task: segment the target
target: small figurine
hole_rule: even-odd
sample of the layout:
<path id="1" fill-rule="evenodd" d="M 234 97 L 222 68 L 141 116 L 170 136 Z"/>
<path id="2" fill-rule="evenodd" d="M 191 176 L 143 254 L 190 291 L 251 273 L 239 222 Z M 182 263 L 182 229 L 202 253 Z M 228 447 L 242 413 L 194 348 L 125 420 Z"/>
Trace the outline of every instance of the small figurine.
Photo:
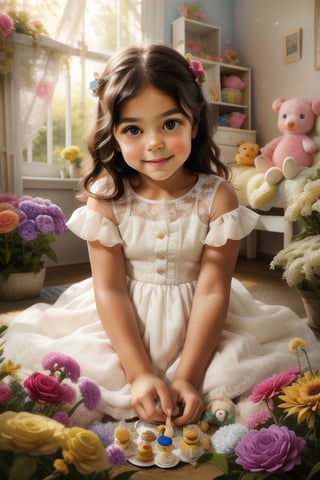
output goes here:
<path id="1" fill-rule="evenodd" d="M 235 422 L 236 412 L 236 407 L 234 403 L 230 399 L 226 398 L 219 399 L 214 399 L 209 402 L 203 415 L 201 422 L 201 429 L 205 429 L 205 424 L 208 423 L 208 429 L 210 425 L 219 427 L 225 425 L 230 424 Z"/>

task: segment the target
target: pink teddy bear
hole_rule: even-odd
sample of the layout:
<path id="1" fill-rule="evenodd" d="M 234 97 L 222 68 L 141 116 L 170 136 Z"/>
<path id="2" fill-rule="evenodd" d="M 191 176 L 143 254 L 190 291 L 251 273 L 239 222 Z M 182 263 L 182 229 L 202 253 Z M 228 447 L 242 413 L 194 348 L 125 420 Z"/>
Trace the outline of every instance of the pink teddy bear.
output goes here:
<path id="1" fill-rule="evenodd" d="M 276 184 L 280 182 L 283 177 L 290 179 L 294 178 L 301 170 L 312 165 L 312 159 L 311 155 L 317 151 L 317 144 L 306 134 L 313 129 L 316 120 L 316 116 L 320 114 L 320 98 L 314 100 L 296 97 L 288 100 L 283 97 L 281 97 L 273 101 L 272 107 L 275 112 L 279 112 L 277 125 L 283 135 L 273 139 L 261 149 L 261 155 L 255 158 L 255 166 L 259 172 L 265 172 L 265 179 L 268 184 Z"/>

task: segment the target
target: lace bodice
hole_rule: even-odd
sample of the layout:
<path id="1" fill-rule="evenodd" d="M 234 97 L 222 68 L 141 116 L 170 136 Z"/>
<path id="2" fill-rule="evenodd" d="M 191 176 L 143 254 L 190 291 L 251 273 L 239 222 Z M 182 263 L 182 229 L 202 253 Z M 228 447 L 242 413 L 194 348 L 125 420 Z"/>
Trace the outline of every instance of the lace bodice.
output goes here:
<path id="1" fill-rule="evenodd" d="M 152 221 L 164 221 L 168 223 L 184 218 L 189 217 L 193 214 L 197 216 L 203 223 L 208 224 L 212 202 L 216 191 L 223 179 L 218 177 L 203 175 L 199 175 L 198 179 L 194 185 L 187 193 L 180 197 L 170 200 L 152 200 L 139 196 L 134 191 L 127 180 L 124 198 L 114 203 L 113 207 L 118 223 L 121 223 L 126 216 L 130 215 L 140 217 Z"/>

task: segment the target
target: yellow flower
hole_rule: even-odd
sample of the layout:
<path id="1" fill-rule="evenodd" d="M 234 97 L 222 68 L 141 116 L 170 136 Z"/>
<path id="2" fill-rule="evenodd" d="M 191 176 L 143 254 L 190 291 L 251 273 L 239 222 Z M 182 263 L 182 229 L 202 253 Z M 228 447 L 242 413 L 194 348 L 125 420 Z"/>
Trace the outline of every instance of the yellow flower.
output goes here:
<path id="1" fill-rule="evenodd" d="M 68 467 L 63 459 L 56 459 L 53 464 L 55 470 L 65 475 L 66 475 L 70 472 L 69 471 Z"/>
<path id="2" fill-rule="evenodd" d="M 20 365 L 19 364 L 15 364 L 10 360 L 9 360 L 4 363 L 0 365 L 0 380 L 4 378 L 9 375 L 10 376 L 14 377 L 17 371 L 20 367 Z"/>
<path id="3" fill-rule="evenodd" d="M 298 337 L 297 338 L 293 338 L 289 343 L 289 351 L 293 352 L 300 348 L 304 349 L 305 348 L 305 344 L 304 340 Z"/>
<path id="4" fill-rule="evenodd" d="M 103 471 L 110 466 L 108 463 L 105 449 L 97 436 L 94 432 L 78 427 L 73 427 L 73 428 L 65 430 L 62 443 L 63 455 L 66 459 L 66 453 L 71 454 L 72 461 L 79 473 L 86 474 Z"/>
<path id="5" fill-rule="evenodd" d="M 287 416 L 297 415 L 297 422 L 299 424 L 306 420 L 310 428 L 314 426 L 315 416 L 320 410 L 320 375 L 314 375 L 310 372 L 307 372 L 291 385 L 282 388 L 283 394 L 279 395 L 279 399 L 285 403 L 280 404 L 279 407 L 285 409 L 287 413 Z"/>
<path id="6" fill-rule="evenodd" d="M 47 417 L 27 412 L 16 412 L 8 411 L 0 414 L 0 450 L 7 450 L 17 452 L 22 452 L 27 453 L 33 456 L 52 454 L 59 448 L 59 436 L 65 428 L 61 423 Z"/>
<path id="7" fill-rule="evenodd" d="M 81 153 L 79 148 L 75 146 L 71 146 L 64 149 L 63 149 L 61 153 L 61 157 L 66 160 L 70 161 L 70 163 L 80 166 L 81 162 Z"/>

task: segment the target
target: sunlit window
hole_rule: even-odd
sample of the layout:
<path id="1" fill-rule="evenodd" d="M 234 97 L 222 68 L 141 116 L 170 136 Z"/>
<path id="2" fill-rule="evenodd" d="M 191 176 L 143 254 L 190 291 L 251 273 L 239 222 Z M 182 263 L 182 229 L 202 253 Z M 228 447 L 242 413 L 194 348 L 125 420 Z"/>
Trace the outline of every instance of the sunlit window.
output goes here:
<path id="1" fill-rule="evenodd" d="M 65 163 L 60 156 L 61 151 L 65 146 L 77 145 L 86 156 L 86 136 L 90 115 L 97 101 L 89 88 L 90 81 L 94 79 L 95 72 L 102 72 L 107 57 L 114 51 L 128 44 L 141 42 L 141 0 L 79 0 L 72 3 L 78 8 L 84 8 L 83 21 L 76 25 L 77 33 L 71 45 L 78 50 L 76 54 L 65 55 L 55 87 L 51 105 L 48 112 L 48 116 L 36 136 L 27 148 L 23 149 L 23 163 L 22 174 L 29 176 L 50 176 L 58 174 L 68 176 Z M 61 28 L 61 23 L 68 23 L 65 13 L 66 4 L 70 3 L 66 0 L 17 0 L 4 2 L 6 10 L 12 8 L 17 11 L 22 10 L 26 11 L 34 18 L 42 22 L 50 38 L 60 40 Z M 64 38 L 62 33 L 62 42 L 69 43 Z M 0 9 L 4 5 L 0 0 Z"/>

